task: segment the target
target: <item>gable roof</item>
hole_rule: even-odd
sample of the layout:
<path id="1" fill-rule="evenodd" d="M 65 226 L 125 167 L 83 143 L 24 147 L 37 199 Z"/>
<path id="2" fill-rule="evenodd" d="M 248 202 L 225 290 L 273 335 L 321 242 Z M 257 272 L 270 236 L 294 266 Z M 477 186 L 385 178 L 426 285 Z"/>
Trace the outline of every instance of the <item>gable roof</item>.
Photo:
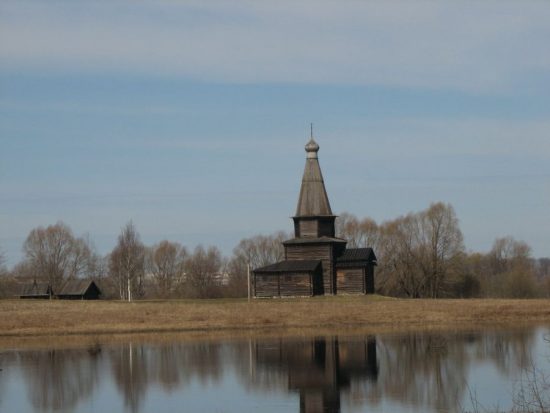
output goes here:
<path id="1" fill-rule="evenodd" d="M 345 250 L 343 254 L 336 259 L 336 265 L 341 267 L 346 266 L 363 265 L 368 263 L 372 263 L 376 264 L 377 259 L 372 248 L 351 248 Z"/>
<path id="2" fill-rule="evenodd" d="M 21 288 L 20 296 L 48 296 L 52 294 L 51 289 L 48 283 L 42 282 L 36 282 L 27 284 L 23 284 Z"/>
<path id="3" fill-rule="evenodd" d="M 321 263 L 321 260 L 285 260 L 277 263 L 262 267 L 254 270 L 255 273 L 272 273 L 295 272 L 312 272 L 316 270 Z"/>
<path id="4" fill-rule="evenodd" d="M 67 281 L 61 290 L 57 295 L 84 295 L 92 285 L 100 291 L 94 281 L 76 279 L 78 280 L 71 280 Z"/>

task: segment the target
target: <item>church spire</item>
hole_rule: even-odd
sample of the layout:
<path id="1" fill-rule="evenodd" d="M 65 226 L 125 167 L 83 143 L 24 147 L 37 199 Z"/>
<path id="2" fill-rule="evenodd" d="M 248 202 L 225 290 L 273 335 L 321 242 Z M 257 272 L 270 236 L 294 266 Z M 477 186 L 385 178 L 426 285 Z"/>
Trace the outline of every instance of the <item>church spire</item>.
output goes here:
<path id="1" fill-rule="evenodd" d="M 311 136 L 310 141 L 306 144 L 305 149 L 307 156 L 296 213 L 296 217 L 332 216 L 332 212 L 326 191 L 318 159 L 319 146 Z"/>

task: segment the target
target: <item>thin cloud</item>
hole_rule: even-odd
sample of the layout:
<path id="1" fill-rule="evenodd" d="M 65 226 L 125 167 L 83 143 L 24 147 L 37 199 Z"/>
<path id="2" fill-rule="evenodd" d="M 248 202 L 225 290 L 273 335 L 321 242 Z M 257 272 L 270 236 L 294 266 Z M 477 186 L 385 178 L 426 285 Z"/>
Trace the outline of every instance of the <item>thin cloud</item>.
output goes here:
<path id="1" fill-rule="evenodd" d="M 237 5 L 233 2 L 101 2 L 73 5 L 69 2 L 17 2 L 4 3 L 0 23 L 0 58 L 4 69 L 47 69 L 52 70 L 133 73 L 179 76 L 208 81 L 253 83 L 274 82 L 353 84 L 457 89 L 471 91 L 495 91 L 517 88 L 536 76 L 547 80 L 550 70 L 550 55 L 544 52 L 550 33 L 550 6 L 544 2 L 519 3 L 515 2 L 450 3 L 416 2 L 244 2 Z"/>

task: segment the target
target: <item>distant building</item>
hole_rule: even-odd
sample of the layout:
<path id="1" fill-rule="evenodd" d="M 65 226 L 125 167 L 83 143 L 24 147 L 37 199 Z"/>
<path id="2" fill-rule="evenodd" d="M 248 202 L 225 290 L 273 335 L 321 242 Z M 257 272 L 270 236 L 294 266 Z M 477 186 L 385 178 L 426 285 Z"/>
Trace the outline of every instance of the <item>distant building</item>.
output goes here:
<path id="1" fill-rule="evenodd" d="M 20 299 L 50 299 L 53 295 L 53 291 L 51 287 L 48 283 L 36 282 L 35 279 L 33 283 L 27 284 L 22 285 L 20 295 Z"/>
<path id="2" fill-rule="evenodd" d="M 48 299 L 55 298 L 62 299 L 85 300 L 89 300 L 100 299 L 101 291 L 94 281 L 88 280 L 70 280 L 66 282 L 58 293 L 55 293 L 52 288 L 48 283 L 36 282 L 36 280 L 31 284 L 26 284 L 22 286 L 20 296 L 21 299 Z"/>
<path id="3" fill-rule="evenodd" d="M 317 295 L 352 294 L 363 294 L 374 293 L 374 268 L 376 264 L 376 257 L 372 248 L 346 249 L 347 240 L 335 237 L 335 220 L 337 216 L 333 215 L 326 191 L 317 155 L 320 146 L 311 138 L 305 147 L 307 155 L 296 214 L 293 218 L 295 238 L 283 242 L 286 260 L 254 270 L 253 293 L 255 297 L 309 296 Z"/>
<path id="4" fill-rule="evenodd" d="M 67 281 L 58 294 L 55 296 L 60 299 L 75 300 L 95 300 L 100 298 L 101 291 L 94 281 L 86 280 L 71 280 Z"/>

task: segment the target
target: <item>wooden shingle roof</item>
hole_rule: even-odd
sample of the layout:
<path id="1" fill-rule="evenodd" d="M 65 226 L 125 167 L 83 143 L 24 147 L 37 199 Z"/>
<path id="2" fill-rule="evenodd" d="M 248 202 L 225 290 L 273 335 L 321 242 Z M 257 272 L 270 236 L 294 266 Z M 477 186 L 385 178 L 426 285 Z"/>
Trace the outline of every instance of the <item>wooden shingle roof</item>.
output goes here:
<path id="1" fill-rule="evenodd" d="M 51 289 L 48 283 L 40 282 L 32 282 L 34 283 L 25 284 L 21 286 L 20 296 L 46 296 L 51 295 Z"/>
<path id="2" fill-rule="evenodd" d="M 62 288 L 58 295 L 84 295 L 91 285 L 93 284 L 95 285 L 94 281 L 86 280 L 68 280 Z"/>
<path id="3" fill-rule="evenodd" d="M 295 244 L 316 244 L 333 243 L 331 244 L 338 243 L 347 243 L 347 241 L 341 238 L 329 237 L 321 237 L 317 238 L 294 238 L 287 240 L 283 242 L 284 245 Z"/>
<path id="4" fill-rule="evenodd" d="M 372 263 L 376 264 L 377 259 L 372 248 L 353 248 L 349 249 L 346 249 L 342 255 L 336 259 L 336 267 L 347 267 L 360 266 Z"/>
<path id="5" fill-rule="evenodd" d="M 319 147 L 312 137 L 306 146 L 307 156 L 296 213 L 296 217 L 325 216 L 333 216 L 320 167 L 318 160 L 317 154 Z"/>
<path id="6" fill-rule="evenodd" d="M 253 271 L 256 273 L 272 273 L 295 272 L 312 272 L 316 270 L 322 262 L 319 260 L 285 260 L 280 262 L 256 269 Z"/>

